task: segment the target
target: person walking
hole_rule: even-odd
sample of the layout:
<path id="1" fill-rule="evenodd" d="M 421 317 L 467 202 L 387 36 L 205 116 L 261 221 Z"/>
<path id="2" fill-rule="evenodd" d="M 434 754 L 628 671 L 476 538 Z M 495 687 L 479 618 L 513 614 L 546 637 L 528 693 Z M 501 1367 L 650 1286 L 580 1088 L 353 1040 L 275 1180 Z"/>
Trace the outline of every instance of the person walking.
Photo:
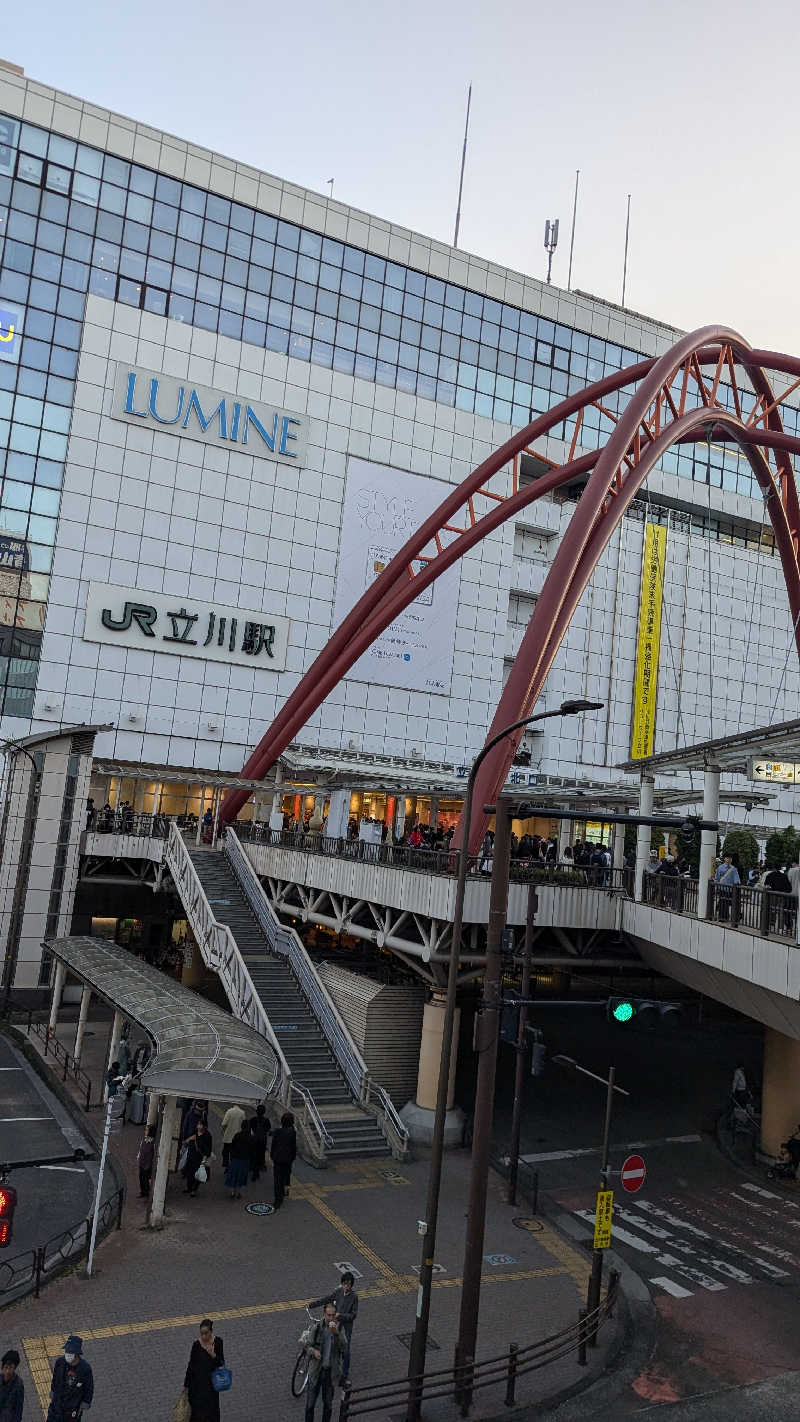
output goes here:
<path id="1" fill-rule="evenodd" d="M 200 1183 L 204 1183 L 203 1176 L 198 1180 L 198 1172 L 202 1166 L 207 1180 L 207 1170 L 205 1162 L 212 1152 L 213 1144 L 211 1135 L 201 1120 L 198 1120 L 193 1135 L 184 1138 L 183 1145 L 186 1155 L 182 1169 L 182 1173 L 186 1182 L 184 1193 L 195 1196 Z"/>
<path id="2" fill-rule="evenodd" d="M 349 1373 L 353 1327 L 358 1313 L 359 1300 L 354 1288 L 355 1281 L 352 1272 L 346 1271 L 341 1276 L 340 1285 L 332 1292 L 308 1304 L 309 1309 L 332 1304 L 336 1307 L 336 1318 L 342 1334 L 342 1361 L 341 1374 L 343 1382 L 347 1380 Z"/>
<path id="3" fill-rule="evenodd" d="M 241 1129 L 245 1119 L 245 1113 L 242 1107 L 237 1103 L 231 1105 L 225 1113 L 222 1119 L 222 1167 L 227 1167 L 230 1156 L 230 1145 L 234 1138 Z"/>
<path id="4" fill-rule="evenodd" d="M 733 855 L 726 851 L 714 874 L 713 882 L 718 888 L 718 916 L 720 920 L 726 921 L 730 915 L 732 889 L 740 884 L 740 877 L 739 872 L 733 861 Z"/>
<path id="5" fill-rule="evenodd" d="M 94 1392 L 94 1382 L 92 1368 L 82 1355 L 83 1341 L 78 1335 L 69 1335 L 65 1341 L 63 1356 L 58 1358 L 54 1366 L 51 1384 L 49 1407 L 46 1422 L 78 1422 L 84 1412 L 91 1408 Z"/>
<path id="6" fill-rule="evenodd" d="M 314 1321 L 304 1332 L 300 1341 L 309 1355 L 308 1382 L 306 1392 L 305 1422 L 314 1422 L 317 1399 L 322 1392 L 322 1422 L 331 1422 L 335 1389 L 342 1377 L 343 1336 L 336 1319 L 336 1309 L 332 1302 L 325 1305 L 323 1319 Z"/>
<path id="7" fill-rule="evenodd" d="M 244 1124 L 234 1137 L 230 1145 L 228 1163 L 225 1173 L 225 1185 L 231 1192 L 231 1199 L 241 1198 L 242 1187 L 247 1183 L 250 1168 L 251 1152 L 251 1134 L 248 1122 Z"/>
<path id="8" fill-rule="evenodd" d="M 287 1112 L 282 1115 L 280 1128 L 273 1133 L 270 1152 L 273 1167 L 274 1189 L 274 1205 L 275 1211 L 281 1207 L 285 1196 L 289 1193 L 292 1164 L 296 1158 L 297 1148 L 293 1113 Z"/>
<path id="9" fill-rule="evenodd" d="M 260 1173 L 266 1169 L 266 1153 L 271 1127 L 270 1121 L 266 1114 L 266 1107 L 261 1103 L 256 1110 L 256 1115 L 250 1120 L 251 1159 L 250 1163 L 251 1177 L 254 1182 L 260 1178 Z"/>
<path id="10" fill-rule="evenodd" d="M 184 1381 L 190 1407 L 190 1422 L 220 1422 L 220 1396 L 213 1384 L 212 1375 L 216 1369 L 225 1366 L 223 1339 L 214 1335 L 212 1320 L 204 1319 L 200 1323 L 198 1339 L 193 1342 Z"/>
<path id="11" fill-rule="evenodd" d="M 24 1396 L 24 1385 L 17 1372 L 21 1355 L 14 1349 L 10 1349 L 3 1356 L 0 1365 L 0 1422 L 20 1422 L 23 1416 Z"/>
<path id="12" fill-rule="evenodd" d="M 149 1196 L 152 1173 L 154 1161 L 155 1148 L 156 1126 L 147 1126 L 137 1154 L 137 1161 L 139 1177 L 139 1198 L 145 1198 Z"/>

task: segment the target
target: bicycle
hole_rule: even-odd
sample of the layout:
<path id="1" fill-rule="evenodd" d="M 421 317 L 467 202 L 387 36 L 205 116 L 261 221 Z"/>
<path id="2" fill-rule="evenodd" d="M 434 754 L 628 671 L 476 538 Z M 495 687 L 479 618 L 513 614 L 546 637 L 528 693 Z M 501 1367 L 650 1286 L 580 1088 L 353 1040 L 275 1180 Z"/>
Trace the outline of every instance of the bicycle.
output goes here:
<path id="1" fill-rule="evenodd" d="M 299 1398 L 307 1388 L 309 1367 L 311 1359 L 311 1355 L 305 1346 L 301 1347 L 295 1362 L 291 1380 L 291 1391 L 293 1396 Z M 312 1314 L 307 1305 L 305 1310 L 311 1323 L 317 1323 L 321 1321 Z"/>

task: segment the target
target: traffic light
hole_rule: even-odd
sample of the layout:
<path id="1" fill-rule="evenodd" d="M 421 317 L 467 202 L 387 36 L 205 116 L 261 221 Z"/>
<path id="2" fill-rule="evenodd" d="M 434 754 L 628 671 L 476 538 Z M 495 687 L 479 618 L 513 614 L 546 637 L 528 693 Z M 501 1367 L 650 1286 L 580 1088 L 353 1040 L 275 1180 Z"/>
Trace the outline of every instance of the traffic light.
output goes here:
<path id="1" fill-rule="evenodd" d="M 678 832 L 679 846 L 681 850 L 684 854 L 688 854 L 694 846 L 699 833 L 698 825 L 698 821 L 692 818 L 688 818 L 683 821 Z"/>
<path id="2" fill-rule="evenodd" d="M 683 1008 L 681 1002 L 624 996 L 610 997 L 607 1001 L 607 1017 L 609 1021 L 624 1026 L 633 1026 L 647 1030 L 653 1030 L 657 1027 L 672 1029 L 680 1025 L 683 1018 Z"/>
<path id="3" fill-rule="evenodd" d="M 11 1243 L 14 1212 L 16 1207 L 17 1199 L 17 1193 L 14 1188 L 2 1182 L 0 1186 L 0 1248 L 6 1248 Z"/>
<path id="4" fill-rule="evenodd" d="M 500 1016 L 500 1040 L 512 1044 L 516 1044 L 518 1036 L 520 1007 L 513 990 L 507 990 L 502 1004 Z"/>

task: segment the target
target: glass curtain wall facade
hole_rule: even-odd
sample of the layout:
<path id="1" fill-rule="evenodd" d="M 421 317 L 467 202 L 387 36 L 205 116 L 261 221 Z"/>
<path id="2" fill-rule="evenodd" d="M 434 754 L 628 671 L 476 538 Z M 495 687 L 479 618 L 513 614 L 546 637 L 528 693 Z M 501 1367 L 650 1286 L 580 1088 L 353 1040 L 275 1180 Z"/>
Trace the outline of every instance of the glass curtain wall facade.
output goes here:
<path id="1" fill-rule="evenodd" d="M 86 293 L 100 296 L 520 427 L 585 385 L 643 358 L 641 354 L 417 271 L 35 126 L 0 115 L 0 591 L 0 715 L 31 715 Z M 761 498 L 746 461 L 732 448 L 670 450 L 663 469 L 697 481 Z M 580 442 L 589 449 L 612 429 L 612 420 L 593 408 L 585 413 Z M 622 409 L 628 396 L 623 390 L 605 402 L 611 413 Z M 787 428 L 797 430 L 797 412 L 783 407 Z M 552 433 L 570 439 L 570 421 Z"/>

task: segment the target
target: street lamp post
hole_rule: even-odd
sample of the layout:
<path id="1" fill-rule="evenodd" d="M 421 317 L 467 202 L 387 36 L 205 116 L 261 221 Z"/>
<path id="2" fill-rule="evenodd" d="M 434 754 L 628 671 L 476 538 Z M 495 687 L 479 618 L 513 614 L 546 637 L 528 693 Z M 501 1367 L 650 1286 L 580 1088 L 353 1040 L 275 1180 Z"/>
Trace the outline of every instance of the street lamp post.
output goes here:
<path id="1" fill-rule="evenodd" d="M 535 883 L 531 882 L 528 893 L 521 985 L 521 1000 L 516 1047 L 515 1081 L 509 1159 L 508 1204 L 516 1205 L 521 1127 L 525 1074 L 526 1041 L 530 992 L 532 948 L 536 909 L 538 905 Z"/>
<path id="2" fill-rule="evenodd" d="M 485 758 L 498 743 L 515 730 L 539 720 L 578 713 L 583 710 L 600 709 L 603 703 L 577 700 L 563 702 L 557 710 L 539 713 L 513 723 L 488 740 L 474 761 L 468 777 L 464 802 L 462 835 L 458 856 L 457 878 L 450 949 L 447 990 L 432 1142 L 425 1218 L 421 1225 L 423 1231 L 415 1325 L 410 1347 L 408 1374 L 409 1381 L 408 1422 L 418 1422 L 421 1403 L 421 1380 L 425 1370 L 431 1294 L 437 1229 L 448 1093 L 457 992 L 458 968 L 469 855 L 469 841 L 474 787 L 477 774 Z"/>

